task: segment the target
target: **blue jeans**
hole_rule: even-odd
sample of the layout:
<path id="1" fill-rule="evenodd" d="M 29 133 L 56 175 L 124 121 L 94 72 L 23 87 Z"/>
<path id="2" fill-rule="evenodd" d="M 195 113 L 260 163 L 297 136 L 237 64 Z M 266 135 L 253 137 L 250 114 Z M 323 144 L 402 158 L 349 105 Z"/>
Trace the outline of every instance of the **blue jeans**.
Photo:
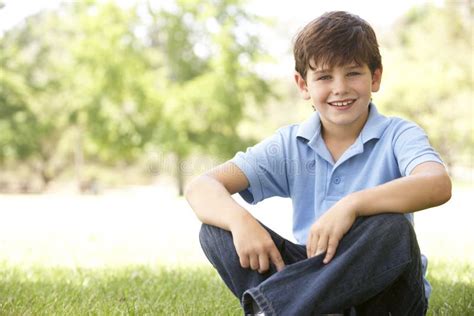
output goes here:
<path id="1" fill-rule="evenodd" d="M 227 286 L 240 301 L 246 315 L 254 312 L 252 306 L 255 302 L 266 315 L 315 315 L 340 312 L 345 314 L 370 315 L 425 315 L 427 308 L 427 301 L 425 297 L 419 248 L 412 225 L 402 214 L 382 214 L 368 217 L 359 217 L 340 242 L 335 256 L 329 264 L 323 264 L 324 254 L 307 259 L 305 245 L 295 244 L 283 238 L 265 226 L 281 254 L 286 266 L 282 271 L 277 272 L 273 264 L 267 273 L 263 274 L 241 267 L 233 242 L 231 232 L 203 223 L 200 233 L 200 241 L 205 254 L 216 269 Z"/>

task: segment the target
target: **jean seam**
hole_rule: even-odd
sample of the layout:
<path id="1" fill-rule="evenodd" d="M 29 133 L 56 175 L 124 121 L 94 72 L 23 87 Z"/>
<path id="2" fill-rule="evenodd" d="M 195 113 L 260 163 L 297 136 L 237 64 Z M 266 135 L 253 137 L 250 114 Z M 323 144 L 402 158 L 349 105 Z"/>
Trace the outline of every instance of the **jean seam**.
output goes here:
<path id="1" fill-rule="evenodd" d="M 271 316 L 273 315 L 277 315 L 271 303 L 264 294 L 262 290 L 254 287 L 253 291 L 249 291 L 249 293 L 257 303 L 261 300 L 263 304 L 258 306 L 262 309 L 262 311 Z"/>

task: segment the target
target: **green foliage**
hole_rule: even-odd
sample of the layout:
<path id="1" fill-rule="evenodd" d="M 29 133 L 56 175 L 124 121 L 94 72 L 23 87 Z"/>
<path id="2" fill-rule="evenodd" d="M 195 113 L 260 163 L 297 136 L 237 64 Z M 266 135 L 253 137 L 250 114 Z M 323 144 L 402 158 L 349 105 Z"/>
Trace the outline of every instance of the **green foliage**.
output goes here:
<path id="1" fill-rule="evenodd" d="M 79 106 L 75 111 L 74 121 L 86 131 L 85 155 L 97 160 L 101 162 L 112 163 L 119 161 L 133 161 L 143 153 L 143 148 L 150 140 L 153 134 L 154 126 L 159 122 L 163 96 L 154 87 L 159 75 L 151 65 L 152 61 L 143 40 L 136 35 L 137 28 L 144 27 L 135 9 L 124 9 L 113 3 L 97 4 L 92 2 L 87 4 L 78 2 L 71 7 L 71 14 L 76 20 L 77 37 L 71 50 L 76 70 L 75 85 L 81 93 Z"/>
<path id="2" fill-rule="evenodd" d="M 459 163 L 469 164 L 469 157 L 472 157 L 474 145 L 472 94 L 473 83 L 472 78 L 472 41 L 471 34 L 472 16 L 464 16 L 460 10 L 449 6 L 442 8 L 427 5 L 412 9 L 396 26 L 393 35 L 383 53 L 385 69 L 383 84 L 388 89 L 383 91 L 380 103 L 387 112 L 405 117 L 419 123 L 427 132 L 433 144 L 448 164 Z"/>
<path id="3" fill-rule="evenodd" d="M 256 22 L 256 18 L 244 12 L 241 8 L 241 2 L 232 0 L 216 0 L 203 2 L 195 1 L 178 1 L 172 10 L 152 13 L 155 19 L 154 28 L 160 31 L 152 33 L 155 45 L 165 47 L 164 52 L 165 67 L 168 79 L 166 88 L 169 92 L 165 101 L 164 118 L 160 143 L 165 148 L 183 158 L 197 152 L 226 157 L 230 156 L 246 142 L 238 134 L 237 127 L 242 120 L 245 107 L 262 103 L 270 93 L 269 85 L 256 74 L 253 69 L 256 62 L 263 54 L 256 37 L 244 28 Z"/>
<path id="4" fill-rule="evenodd" d="M 270 91 L 268 84 L 252 71 L 254 64 L 262 55 L 256 36 L 250 34 L 251 24 L 259 22 L 242 10 L 240 1 L 228 0 L 170 2 L 171 8 L 154 8 L 151 2 L 125 7 L 112 2 L 88 1 L 84 0 L 62 5 L 58 10 L 39 13 L 0 36 L 1 57 L 0 96 L 0 163 L 26 163 L 41 174 L 46 184 L 74 161 L 78 165 L 84 160 L 109 165 L 120 163 L 133 163 L 147 151 L 156 150 L 174 153 L 181 160 L 194 153 L 229 156 L 247 142 L 237 134 L 237 127 L 242 120 L 244 107 L 262 103 Z"/>
<path id="5" fill-rule="evenodd" d="M 69 60 L 62 49 L 67 41 L 67 35 L 65 31 L 53 28 L 58 22 L 58 16 L 50 13 L 41 13 L 28 19 L 19 27 L 8 32 L 1 38 L 0 45 L 1 52 L 0 61 L 1 70 L 0 83 L 0 100 L 1 104 L 0 117 L 0 160 L 4 162 L 27 161 L 40 173 L 43 180 L 47 182 L 63 169 L 67 157 L 62 154 L 65 141 L 68 136 L 69 114 L 69 109 L 63 105 L 69 100 L 67 74 Z"/>
<path id="6" fill-rule="evenodd" d="M 269 84 L 258 76 L 253 69 L 256 63 L 263 55 L 256 36 L 250 33 L 250 26 L 256 22 L 256 18 L 243 11 L 241 1 L 235 0 L 222 0 L 204 1 L 177 1 L 171 9 L 155 12 L 150 5 L 149 10 L 154 22 L 151 29 L 152 48 L 159 50 L 163 53 L 164 68 L 167 79 L 164 86 L 167 91 L 162 120 L 158 129 L 156 141 L 161 149 L 175 154 L 178 166 L 191 154 L 200 153 L 227 158 L 231 156 L 239 149 L 253 142 L 239 135 L 237 127 L 243 120 L 246 107 L 262 104 L 271 92 Z M 184 180 L 183 170 L 177 167 L 177 175 L 180 196 L 183 192 Z"/>
<path id="7" fill-rule="evenodd" d="M 54 11 L 46 11 L 30 17 L 0 36 L 0 163 L 4 168 L 20 164 L 27 165 L 47 183 L 65 170 L 84 161 L 105 165 L 132 164 L 151 150 L 175 154 L 178 164 L 193 154 L 217 156 L 226 160 L 237 151 L 255 142 L 251 131 L 262 128 L 253 126 L 247 116 L 262 114 L 259 110 L 273 93 L 275 83 L 262 79 L 255 67 L 267 57 L 260 44 L 257 29 L 263 21 L 243 10 L 244 0 L 175 0 L 162 5 L 152 1 L 126 6 L 110 2 L 85 0 L 64 4 Z M 406 117 L 422 125 L 447 163 L 472 164 L 474 141 L 472 99 L 472 36 L 469 28 L 473 17 L 449 6 L 441 8 L 423 6 L 412 10 L 397 24 L 384 52 L 384 81 L 379 104 L 385 112 Z M 271 110 L 286 118 L 287 106 Z M 183 175 L 177 174 L 181 188 Z M 272 121 L 264 126 L 275 126 Z M 290 96 L 285 102 L 293 103 Z"/>
<path id="8" fill-rule="evenodd" d="M 214 270 L 206 267 L 148 267 L 142 266 L 104 269 L 91 269 L 77 268 L 73 269 L 36 267 L 26 268 L 2 264 L 0 271 L 0 309 L 4 314 L 23 315 L 28 314 L 43 315 L 135 314 L 140 315 L 240 315 L 242 311 L 237 300 L 226 287 Z M 429 268 L 429 278 L 433 288 L 428 315 L 472 315 L 474 311 L 473 301 L 474 287 L 472 275 L 472 263 L 446 262 L 433 262 Z"/>

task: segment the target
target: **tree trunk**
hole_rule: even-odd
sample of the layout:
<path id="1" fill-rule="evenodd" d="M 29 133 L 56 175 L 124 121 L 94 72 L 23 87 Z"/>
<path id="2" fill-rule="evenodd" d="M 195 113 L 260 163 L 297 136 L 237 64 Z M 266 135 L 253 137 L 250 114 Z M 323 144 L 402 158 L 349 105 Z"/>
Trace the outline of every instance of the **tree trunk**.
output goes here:
<path id="1" fill-rule="evenodd" d="M 48 187 L 48 186 L 53 179 L 53 177 L 49 171 L 48 169 L 48 165 L 47 163 L 43 163 L 43 166 L 40 172 L 40 176 L 42 181 L 42 186 L 41 191 L 44 192 Z"/>
<path id="2" fill-rule="evenodd" d="M 82 190 L 82 184 L 83 180 L 82 173 L 84 161 L 83 146 L 83 136 L 82 129 L 79 125 L 76 128 L 77 135 L 76 136 L 76 141 L 74 153 L 74 162 L 76 181 L 77 188 L 80 193 Z"/>
<path id="3" fill-rule="evenodd" d="M 176 154 L 176 173 L 178 188 L 178 194 L 179 196 L 183 196 L 184 194 L 184 179 L 183 164 L 184 160 L 182 156 L 180 154 Z"/>

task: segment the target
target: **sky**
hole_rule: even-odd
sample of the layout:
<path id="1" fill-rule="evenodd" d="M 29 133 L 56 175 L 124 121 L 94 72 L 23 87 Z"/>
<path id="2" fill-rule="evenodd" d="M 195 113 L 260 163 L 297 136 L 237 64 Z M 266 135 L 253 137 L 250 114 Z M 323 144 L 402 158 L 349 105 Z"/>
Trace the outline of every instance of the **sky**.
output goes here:
<path id="1" fill-rule="evenodd" d="M 444 0 L 399 0 L 395 1 L 361 0 L 356 1 L 352 0 L 294 0 L 288 1 L 248 0 L 248 11 L 259 16 L 271 18 L 276 22 L 273 27 L 264 31 L 261 41 L 277 62 L 277 64 L 262 66 L 261 72 L 273 77 L 292 77 L 293 63 L 291 52 L 291 40 L 294 36 L 305 24 L 326 11 L 337 10 L 344 10 L 359 15 L 373 26 L 377 34 L 390 28 L 391 24 L 413 6 L 429 2 L 441 5 Z M 57 0 L 0 0 L 0 3 L 4 2 L 4 7 L 0 11 L 0 34 L 20 22 L 26 17 L 38 12 L 43 9 L 49 9 L 57 7 L 61 1 Z M 119 3 L 129 4 L 133 1 L 119 0 L 114 0 Z M 164 0 L 156 0 L 162 5 Z"/>

